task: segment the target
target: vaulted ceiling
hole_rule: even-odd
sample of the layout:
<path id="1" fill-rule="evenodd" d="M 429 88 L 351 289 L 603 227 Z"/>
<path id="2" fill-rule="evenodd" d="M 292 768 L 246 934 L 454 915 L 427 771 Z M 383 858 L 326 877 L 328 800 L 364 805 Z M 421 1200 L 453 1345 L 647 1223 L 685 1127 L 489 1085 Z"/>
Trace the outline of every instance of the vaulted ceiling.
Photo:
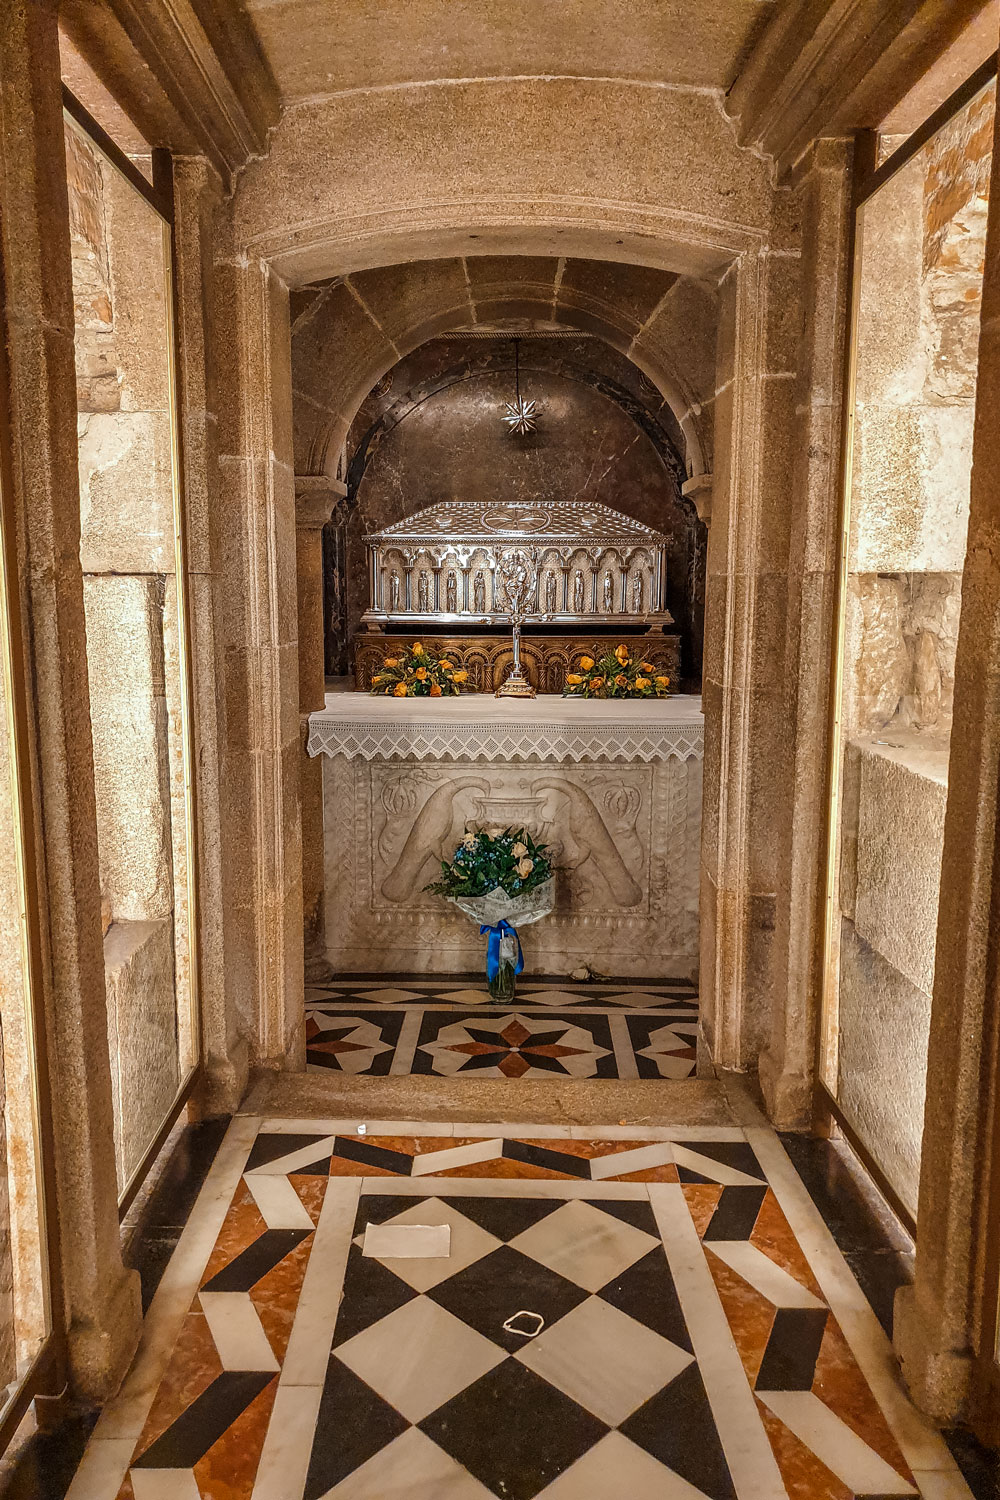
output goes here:
<path id="1" fill-rule="evenodd" d="M 628 0 L 627 6 L 612 0 L 467 0 L 337 0 L 243 0 L 284 99 L 293 100 L 346 90 L 388 87 L 404 83 L 525 76 L 608 77 L 659 85 L 728 88 L 759 32 L 778 7 L 780 0 Z"/>

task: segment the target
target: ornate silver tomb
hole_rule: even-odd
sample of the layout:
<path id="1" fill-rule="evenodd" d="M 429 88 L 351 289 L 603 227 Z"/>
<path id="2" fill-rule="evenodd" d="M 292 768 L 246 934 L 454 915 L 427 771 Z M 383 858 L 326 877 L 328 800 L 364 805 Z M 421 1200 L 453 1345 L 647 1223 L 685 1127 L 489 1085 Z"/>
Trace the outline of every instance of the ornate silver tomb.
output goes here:
<path id="1" fill-rule="evenodd" d="M 507 617 L 498 570 L 507 553 L 527 553 L 535 569 L 534 602 L 528 616 L 535 621 L 595 626 L 596 620 L 612 617 L 620 623 L 644 623 L 654 629 L 673 622 L 666 606 L 666 541 L 660 533 L 608 507 L 586 501 L 512 502 L 490 505 L 455 500 L 434 505 L 368 537 L 371 603 L 362 620 L 369 630 L 411 628 L 418 624 L 506 624 Z"/>

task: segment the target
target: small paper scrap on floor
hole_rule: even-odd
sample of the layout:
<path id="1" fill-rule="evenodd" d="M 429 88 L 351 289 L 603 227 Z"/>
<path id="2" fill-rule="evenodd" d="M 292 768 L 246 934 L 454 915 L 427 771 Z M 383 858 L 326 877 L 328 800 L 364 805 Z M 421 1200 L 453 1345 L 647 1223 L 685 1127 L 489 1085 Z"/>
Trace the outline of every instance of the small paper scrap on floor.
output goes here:
<path id="1" fill-rule="evenodd" d="M 545 1325 L 545 1321 L 541 1314 L 526 1310 L 520 1310 L 505 1321 L 502 1326 L 505 1331 L 528 1338 L 535 1338 Z"/>
<path id="2" fill-rule="evenodd" d="M 384 1259 L 434 1258 L 450 1258 L 451 1225 L 385 1224 L 381 1225 L 369 1223 L 366 1228 L 362 1254 L 366 1257 Z"/>

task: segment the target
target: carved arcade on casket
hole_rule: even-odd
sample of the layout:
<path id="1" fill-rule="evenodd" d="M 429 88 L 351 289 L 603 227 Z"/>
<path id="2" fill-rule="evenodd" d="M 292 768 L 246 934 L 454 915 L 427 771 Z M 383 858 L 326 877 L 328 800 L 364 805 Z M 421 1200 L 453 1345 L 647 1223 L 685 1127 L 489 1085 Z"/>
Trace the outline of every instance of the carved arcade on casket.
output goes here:
<path id="1" fill-rule="evenodd" d="M 528 618 L 547 624 L 586 626 L 601 618 L 657 629 L 674 622 L 666 606 L 666 538 L 646 525 L 602 505 L 587 501 L 513 502 L 491 506 L 458 500 L 429 507 L 367 538 L 371 605 L 362 618 L 369 631 L 432 625 L 506 625 L 507 617 L 497 580 L 502 559 L 515 550 L 529 553 L 536 570 L 534 598 Z"/>
<path id="2" fill-rule="evenodd" d="M 582 655 L 600 656 L 614 651 L 622 636 L 589 635 L 521 636 L 521 665 L 531 685 L 541 694 L 562 694 L 568 672 L 579 670 Z M 509 632 L 502 637 L 476 636 L 435 636 L 435 646 L 450 656 L 469 673 L 468 690 L 486 693 L 495 692 L 510 671 L 514 655 Z M 411 635 L 360 635 L 355 639 L 354 662 L 355 684 L 358 691 L 368 692 L 386 657 L 399 656 L 420 637 Z M 680 684 L 680 636 L 673 634 L 645 636 L 633 643 L 658 672 L 669 676 L 675 688 Z"/>

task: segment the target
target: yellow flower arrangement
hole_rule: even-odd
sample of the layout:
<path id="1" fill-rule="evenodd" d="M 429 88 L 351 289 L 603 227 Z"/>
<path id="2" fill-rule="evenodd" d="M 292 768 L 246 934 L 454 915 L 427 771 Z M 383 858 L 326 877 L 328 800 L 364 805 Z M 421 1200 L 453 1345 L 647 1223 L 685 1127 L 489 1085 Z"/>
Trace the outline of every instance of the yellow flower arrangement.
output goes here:
<path id="1" fill-rule="evenodd" d="M 399 697 L 457 695 L 468 678 L 467 670 L 458 671 L 453 659 L 417 641 L 403 654 L 386 658 L 378 672 L 372 677 L 372 694 Z"/>
<path id="2" fill-rule="evenodd" d="M 588 655 L 581 655 L 577 670 L 567 673 L 564 695 L 592 698 L 662 698 L 669 695 L 670 677 L 657 671 L 653 662 L 633 658 L 627 646 L 622 643 L 598 659 Z"/>

